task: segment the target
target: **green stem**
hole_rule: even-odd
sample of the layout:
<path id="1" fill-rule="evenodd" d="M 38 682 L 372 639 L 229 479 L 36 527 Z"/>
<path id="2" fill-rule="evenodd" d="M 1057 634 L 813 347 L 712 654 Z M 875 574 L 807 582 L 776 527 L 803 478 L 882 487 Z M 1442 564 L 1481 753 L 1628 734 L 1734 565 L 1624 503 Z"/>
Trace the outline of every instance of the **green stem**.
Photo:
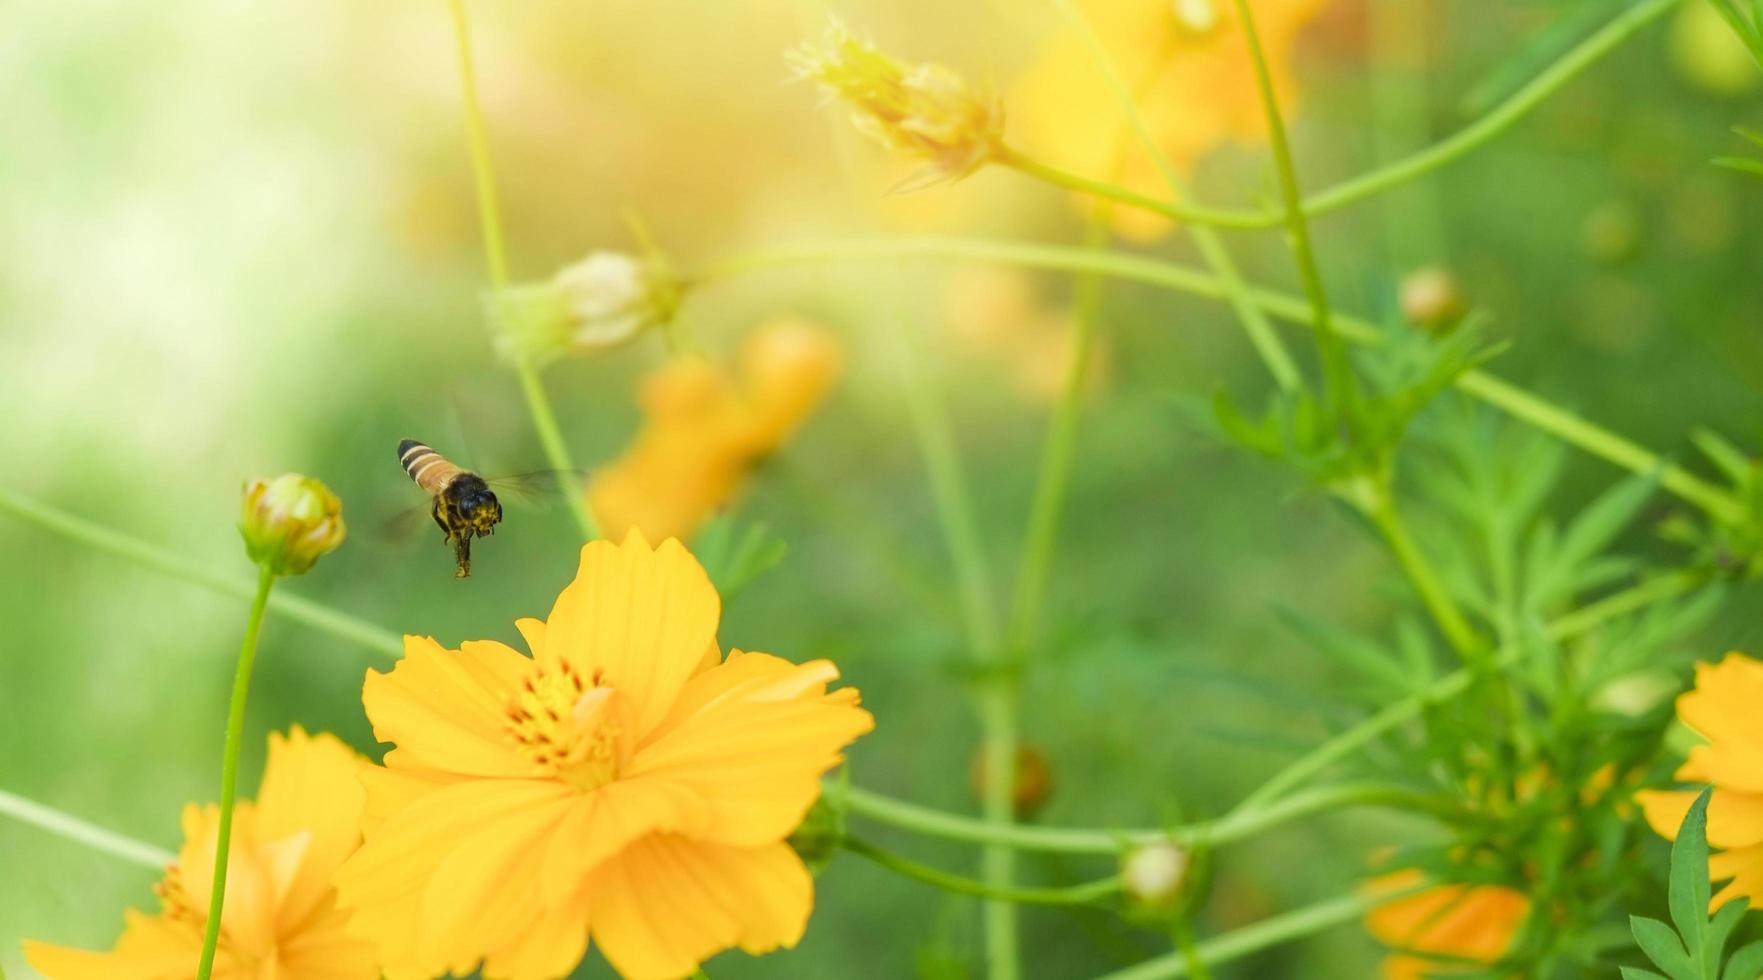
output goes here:
<path id="1" fill-rule="evenodd" d="M 1292 794 L 1269 805 L 1212 820 L 1171 827 L 1109 830 L 1021 825 L 999 827 L 983 820 L 894 799 L 853 785 L 844 791 L 853 815 L 928 836 L 1042 852 L 1081 854 L 1115 854 L 1132 845 L 1173 841 L 1186 847 L 1200 844 L 1219 846 L 1241 840 L 1282 824 L 1339 809 L 1356 806 L 1386 806 L 1420 811 L 1430 807 L 1429 798 L 1410 789 L 1371 783 L 1356 783 L 1319 787 Z"/>
<path id="2" fill-rule="evenodd" d="M 852 261 L 907 257 L 967 259 L 1073 272 L 1089 271 L 1211 299 L 1225 299 L 1229 295 L 1221 278 L 1193 268 L 1158 260 L 1091 249 L 958 237 L 907 237 L 895 239 L 841 241 L 747 253 L 705 268 L 695 280 L 698 284 L 775 267 L 839 260 Z M 1480 370 L 1463 373 L 1454 384 L 1459 390 L 1588 453 L 1633 473 L 1657 474 L 1662 487 L 1720 519 L 1732 523 L 1743 518 L 1746 506 L 1731 494 L 1625 438 Z M 1251 286 L 1246 297 L 1256 308 L 1295 324 L 1311 324 L 1312 313 L 1305 299 Z M 1378 346 L 1383 333 L 1369 320 L 1336 314 L 1333 324 L 1342 338 L 1357 345 Z"/>
<path id="3" fill-rule="evenodd" d="M 1246 0 L 1235 0 L 1256 77 L 1285 206 L 1287 230 L 1305 292 L 1310 302 L 1312 319 L 1327 385 L 1326 393 L 1341 423 L 1350 430 L 1354 424 L 1356 397 L 1352 368 L 1344 348 L 1332 325 L 1328 301 L 1304 212 L 1302 196 L 1293 159 L 1269 70 L 1253 15 Z"/>
<path id="4" fill-rule="evenodd" d="M 1361 894 L 1351 894 L 1330 899 L 1242 927 L 1198 943 L 1195 948 L 1199 961 L 1213 965 L 1223 964 L 1275 946 L 1357 920 L 1373 907 L 1389 900 L 1389 895 L 1370 896 Z M 1104 976 L 1098 980 L 1154 980 L 1190 976 L 1185 954 L 1180 950 Z"/>
<path id="5" fill-rule="evenodd" d="M 1614 464 L 1639 474 L 1656 474 L 1665 489 L 1702 508 L 1718 519 L 1729 522 L 1740 522 L 1745 516 L 1745 507 L 1724 491 L 1703 481 L 1677 466 L 1669 465 L 1657 454 L 1621 436 L 1599 427 L 1530 393 L 1492 376 L 1478 372 L 1468 372 L 1457 381 L 1457 388 L 1475 397 Z"/>
<path id="6" fill-rule="evenodd" d="M 464 0 L 449 0 L 455 36 L 468 147 L 473 173 L 480 228 L 489 278 L 493 291 L 499 295 L 508 290 L 510 278 L 505 236 L 502 225 L 495 178 L 480 101 Z M 536 366 L 523 356 L 514 365 L 533 423 L 550 467 L 560 473 L 571 474 L 578 472 L 572 462 Z M 565 493 L 571 511 L 586 541 L 600 537 L 598 524 L 579 489 L 571 486 Z"/>
<path id="7" fill-rule="evenodd" d="M 247 600 L 253 596 L 253 587 L 230 577 L 214 574 L 203 566 L 149 542 L 75 516 L 0 487 L 0 509 L 48 531 L 220 594 Z M 305 598 L 278 592 L 271 600 L 270 609 L 281 616 L 395 659 L 402 654 L 402 638 L 396 633 Z"/>
<path id="8" fill-rule="evenodd" d="M 1054 905 L 1093 905 L 1121 891 L 1121 881 L 1117 875 L 1074 886 L 1034 888 L 1028 887 L 1000 887 L 943 871 L 893 853 L 859 839 L 847 837 L 840 842 L 842 847 L 896 873 L 953 893 L 983 898 L 1002 903 Z"/>
<path id="9" fill-rule="evenodd" d="M 238 766 L 250 678 L 255 657 L 258 637 L 276 575 L 266 567 L 260 570 L 257 588 L 239 653 L 229 707 L 224 749 L 218 823 L 211 895 L 198 970 L 198 980 L 210 980 L 221 926 L 237 783 Z"/>
<path id="10" fill-rule="evenodd" d="M 1218 276 L 1228 302 L 1258 354 L 1281 389 L 1294 390 L 1303 386 L 1299 370 L 1264 313 L 1250 302 L 1247 285 L 1218 232 L 1207 225 L 1190 223 L 1182 225 L 1194 242 L 1207 266 Z M 1149 130 L 1133 93 L 1090 21 L 1071 0 L 1054 0 L 1055 4 L 1077 30 L 1091 57 L 1121 108 L 1138 143 L 1154 162 L 1175 201 L 1180 204 L 1189 194 L 1174 163 Z"/>
<path id="11" fill-rule="evenodd" d="M 1331 212 L 1432 173 L 1486 145 L 1631 36 L 1675 6 L 1680 0 L 1644 0 L 1614 16 L 1608 23 L 1562 55 L 1504 101 L 1452 135 L 1403 158 L 1312 194 L 1300 203 L 1300 212 L 1308 218 Z M 1196 224 L 1239 229 L 1271 229 L 1281 224 L 1281 215 L 1259 210 L 1238 210 L 1188 206 L 1147 198 L 1117 187 L 1046 168 L 1049 174 L 1033 173 L 1043 179 L 1055 179 L 1066 187 Z"/>
<path id="12" fill-rule="evenodd" d="M 1551 621 L 1544 631 L 1551 640 L 1560 641 L 1583 634 L 1606 622 L 1639 610 L 1657 602 L 1683 595 L 1707 581 L 1706 575 L 1691 571 L 1662 575 L 1599 600 Z"/>
<path id="13" fill-rule="evenodd" d="M 1423 551 L 1417 546 L 1401 516 L 1393 495 L 1386 487 L 1375 492 L 1374 499 L 1363 510 L 1386 542 L 1434 620 L 1458 656 L 1467 659 L 1480 647 L 1480 640 L 1443 584 Z"/>
<path id="14" fill-rule="evenodd" d="M 1051 185 L 1157 214 L 1176 221 L 1220 227 L 1247 229 L 1272 227 L 1263 213 L 1215 209 L 1152 198 L 1115 184 L 1076 175 L 1044 163 L 1010 146 L 1001 146 L 992 157 L 994 162 Z"/>
<path id="15" fill-rule="evenodd" d="M 1077 283 L 1075 336 L 1061 392 L 1043 449 L 1024 542 L 1021 564 L 1012 601 L 1006 645 L 1013 656 L 1023 656 L 1032 644 L 1032 637 L 1039 627 L 1065 499 L 1075 455 L 1085 391 L 1093 356 L 1098 319 L 1099 291 L 1096 276 L 1086 273 Z M 1098 226 L 1092 225 L 1092 236 L 1098 233 Z"/>
<path id="16" fill-rule="evenodd" d="M 995 676 L 987 678 L 977 693 L 983 759 L 982 814 L 986 826 L 1005 830 L 1015 825 L 1015 774 L 1019 741 L 1018 718 L 1018 685 L 1014 676 Z M 1019 948 L 1015 905 L 995 896 L 1014 891 L 1015 852 L 1009 847 L 991 841 L 981 848 L 981 877 L 993 897 L 988 897 L 982 909 L 987 969 L 990 980 L 1012 980 L 1020 975 Z"/>
<path id="17" fill-rule="evenodd" d="M 108 830 L 29 799 L 0 790 L 0 813 L 63 838 L 142 866 L 161 870 L 175 861 L 175 855 L 168 851 Z"/>
<path id="18" fill-rule="evenodd" d="M 1615 15 L 1609 22 L 1560 57 L 1502 103 L 1452 135 L 1409 156 L 1316 193 L 1306 199 L 1302 210 L 1311 217 L 1338 209 L 1424 175 L 1453 162 L 1495 138 L 1614 48 L 1677 4 L 1680 0 L 1645 0 Z"/>
<path id="19" fill-rule="evenodd" d="M 1191 920 L 1185 914 L 1176 920 L 1172 928 L 1173 937 L 1176 949 L 1188 974 L 1196 980 L 1212 980 L 1204 958 L 1195 941 Z"/>

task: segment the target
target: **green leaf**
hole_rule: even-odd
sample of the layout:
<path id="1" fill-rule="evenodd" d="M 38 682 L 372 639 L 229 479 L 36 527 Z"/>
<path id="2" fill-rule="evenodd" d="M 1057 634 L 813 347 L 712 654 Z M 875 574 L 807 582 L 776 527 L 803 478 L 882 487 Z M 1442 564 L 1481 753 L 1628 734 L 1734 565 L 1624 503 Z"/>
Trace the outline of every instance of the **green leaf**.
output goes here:
<path id="1" fill-rule="evenodd" d="M 1715 158 L 1711 161 L 1714 165 L 1763 177 L 1763 162 L 1746 158 L 1724 156 Z"/>
<path id="2" fill-rule="evenodd" d="M 1703 980 L 1679 938 L 1668 926 L 1658 920 L 1632 915 L 1630 921 L 1632 931 L 1637 943 L 1650 960 L 1674 980 Z"/>
<path id="3" fill-rule="evenodd" d="M 1746 485 L 1754 470 L 1751 459 L 1740 449 L 1714 431 L 1704 428 L 1698 428 L 1691 432 L 1691 438 L 1704 455 L 1719 468 L 1729 481 L 1738 486 Z"/>
<path id="4" fill-rule="evenodd" d="M 788 543 L 772 536 L 763 523 L 741 524 L 727 514 L 710 521 L 693 539 L 693 550 L 716 588 L 726 609 L 756 579 L 781 563 L 788 551 Z"/>
<path id="5" fill-rule="evenodd" d="M 1658 481 L 1652 476 L 1635 476 L 1620 482 L 1597 498 L 1569 524 L 1561 540 L 1559 559 L 1571 565 L 1577 565 L 1591 557 L 1610 543 L 1642 509 L 1655 491 Z"/>
<path id="6" fill-rule="evenodd" d="M 1664 975 L 1642 968 L 1624 966 L 1619 968 L 1622 980 L 1668 980 Z"/>
<path id="7" fill-rule="evenodd" d="M 1701 950 L 1708 926 L 1708 911 L 1710 903 L 1710 882 L 1708 868 L 1708 846 L 1706 838 L 1706 811 L 1711 792 L 1711 787 L 1701 793 L 1686 815 L 1673 844 L 1669 885 L 1669 908 L 1671 917 L 1688 949 Z"/>
<path id="8" fill-rule="evenodd" d="M 1734 126 L 1733 131 L 1742 137 L 1752 142 L 1763 149 L 1763 132 L 1756 131 L 1743 126 Z M 1758 0 L 1760 6 L 1763 6 L 1763 0 Z"/>
<path id="9" fill-rule="evenodd" d="M 1398 692 L 1405 693 L 1410 689 L 1411 679 L 1409 673 L 1382 646 L 1361 636 L 1288 608 L 1276 609 L 1276 616 L 1289 628 L 1300 635 L 1314 649 L 1340 662 L 1355 672 Z"/>
<path id="10" fill-rule="evenodd" d="M 1739 899 L 1725 903 L 1711 919 L 1708 932 L 1704 939 L 1702 956 L 1704 963 L 1718 965 L 1724 957 L 1724 948 L 1731 933 L 1743 916 L 1748 907 L 1748 900 Z"/>
<path id="11" fill-rule="evenodd" d="M 1720 980 L 1756 980 L 1763 975 L 1763 941 L 1757 941 L 1740 948 L 1732 957 L 1721 976 Z"/>

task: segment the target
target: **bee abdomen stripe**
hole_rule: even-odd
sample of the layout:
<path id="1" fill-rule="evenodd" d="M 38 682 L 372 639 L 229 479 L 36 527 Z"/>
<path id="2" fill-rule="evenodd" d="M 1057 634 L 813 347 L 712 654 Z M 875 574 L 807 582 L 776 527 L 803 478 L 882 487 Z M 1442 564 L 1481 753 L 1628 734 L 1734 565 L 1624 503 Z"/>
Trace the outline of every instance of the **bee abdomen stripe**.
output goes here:
<path id="1" fill-rule="evenodd" d="M 437 493 L 460 472 L 458 468 L 432 449 L 413 440 L 405 440 L 400 443 L 400 461 L 409 476 L 422 488 L 432 493 Z"/>

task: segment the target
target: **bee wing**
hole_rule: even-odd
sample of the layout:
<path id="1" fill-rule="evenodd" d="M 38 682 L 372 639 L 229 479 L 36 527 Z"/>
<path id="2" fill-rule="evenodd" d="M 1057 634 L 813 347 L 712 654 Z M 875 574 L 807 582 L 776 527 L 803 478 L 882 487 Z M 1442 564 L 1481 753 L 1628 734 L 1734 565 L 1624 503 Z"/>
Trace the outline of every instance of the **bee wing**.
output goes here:
<path id="1" fill-rule="evenodd" d="M 581 471 L 544 470 L 489 479 L 485 481 L 501 501 L 530 509 L 542 510 L 564 499 L 569 493 L 580 493 L 585 486 L 587 474 Z"/>
<path id="2" fill-rule="evenodd" d="M 394 547 L 402 547 L 412 540 L 422 528 L 431 521 L 432 501 L 425 501 L 396 511 L 380 520 L 375 530 L 374 538 L 381 544 Z"/>

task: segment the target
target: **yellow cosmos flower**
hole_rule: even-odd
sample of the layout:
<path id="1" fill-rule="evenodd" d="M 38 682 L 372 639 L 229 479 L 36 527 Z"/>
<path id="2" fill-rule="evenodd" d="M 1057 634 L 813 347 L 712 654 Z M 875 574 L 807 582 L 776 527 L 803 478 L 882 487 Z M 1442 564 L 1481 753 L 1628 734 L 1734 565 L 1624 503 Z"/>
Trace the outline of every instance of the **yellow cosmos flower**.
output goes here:
<path id="1" fill-rule="evenodd" d="M 813 901 L 809 873 L 785 841 L 819 796 L 819 776 L 839 763 L 842 748 L 874 725 L 854 689 L 826 690 L 839 672 L 826 660 L 797 665 L 764 653 L 719 653 L 716 636 L 721 601 L 699 564 L 676 540 L 653 548 L 634 531 L 620 547 L 601 540 L 583 547 L 577 577 L 558 597 L 547 620 L 519 620 L 531 657 L 493 641 L 467 642 L 454 652 L 427 638 L 406 637 L 405 658 L 389 673 L 368 672 L 362 698 L 378 739 L 395 744 L 382 767 L 368 770 L 366 843 L 338 874 L 339 902 L 354 914 L 353 927 L 379 943 L 389 978 L 470 972 L 481 961 L 486 975 L 511 980 L 559 977 L 577 965 L 591 939 L 626 978 L 669 978 L 689 975 L 704 958 L 735 945 L 753 954 L 793 945 L 802 935 Z"/>
<path id="2" fill-rule="evenodd" d="M 1204 153 L 1230 140 L 1261 142 L 1268 133 L 1253 68 L 1233 0 L 1080 0 L 1081 10 L 1094 27 L 1123 78 L 1134 88 L 1135 102 L 1153 138 L 1175 164 L 1186 169 Z M 1014 138 L 1028 155 L 1078 173 L 1110 178 L 1141 194 L 1162 199 L 1169 193 L 1153 159 L 1131 138 L 1115 97 L 1078 30 L 1068 27 L 1054 34 L 1009 96 Z M 1301 29 L 1324 8 L 1326 0 L 1255 0 L 1253 10 L 1283 114 L 1295 108 L 1291 56 Z M 1115 208 L 1112 215 L 1120 233 L 1145 241 L 1168 231 L 1168 221 L 1135 209 Z"/>
<path id="3" fill-rule="evenodd" d="M 256 802 L 240 801 L 235 809 L 224 912 L 213 976 L 218 980 L 373 980 L 381 975 L 373 946 L 347 935 L 331 884 L 333 873 L 359 844 L 364 795 L 359 778 L 369 764 L 330 734 L 309 735 L 297 726 L 286 737 L 271 734 L 267 764 Z M 26 961 L 50 980 L 180 980 L 195 977 L 206 921 L 218 831 L 218 806 L 189 804 L 181 815 L 186 842 L 156 890 L 163 906 L 158 916 L 128 910 L 122 935 L 109 953 L 92 952 L 27 941 Z"/>
<path id="4" fill-rule="evenodd" d="M 1529 913 L 1531 903 L 1523 893 L 1502 886 L 1452 884 L 1435 886 L 1375 907 L 1366 917 L 1367 930 L 1384 945 L 1405 951 L 1385 958 L 1381 973 L 1385 980 L 1410 980 L 1461 973 L 1478 973 L 1507 954 L 1513 937 Z M 1420 871 L 1410 869 L 1380 878 L 1371 885 L 1375 891 L 1399 891 L 1419 886 L 1427 880 Z"/>
<path id="5" fill-rule="evenodd" d="M 672 359 L 645 379 L 639 395 L 646 422 L 625 454 L 598 472 L 587 489 L 587 500 L 606 535 L 616 539 L 636 527 L 653 539 L 688 538 L 705 520 L 734 497 L 750 470 L 782 446 L 823 400 L 843 369 L 841 351 L 827 332 L 804 321 L 784 317 L 766 323 L 743 343 L 738 359 L 739 377 L 702 358 Z"/>
<path id="6" fill-rule="evenodd" d="M 1710 856 L 1710 875 L 1714 881 L 1732 880 L 1712 898 L 1711 910 L 1734 898 L 1745 897 L 1755 906 L 1763 899 L 1763 717 L 1756 711 L 1763 698 L 1763 663 L 1733 651 L 1718 664 L 1697 664 L 1695 686 L 1676 701 L 1677 719 L 1709 741 L 1692 749 L 1675 776 L 1685 782 L 1714 785 L 1707 810 L 1707 836 L 1711 846 L 1722 850 Z M 1650 825 L 1661 835 L 1672 840 L 1699 792 L 1693 791 L 1645 791 L 1635 794 Z"/>

